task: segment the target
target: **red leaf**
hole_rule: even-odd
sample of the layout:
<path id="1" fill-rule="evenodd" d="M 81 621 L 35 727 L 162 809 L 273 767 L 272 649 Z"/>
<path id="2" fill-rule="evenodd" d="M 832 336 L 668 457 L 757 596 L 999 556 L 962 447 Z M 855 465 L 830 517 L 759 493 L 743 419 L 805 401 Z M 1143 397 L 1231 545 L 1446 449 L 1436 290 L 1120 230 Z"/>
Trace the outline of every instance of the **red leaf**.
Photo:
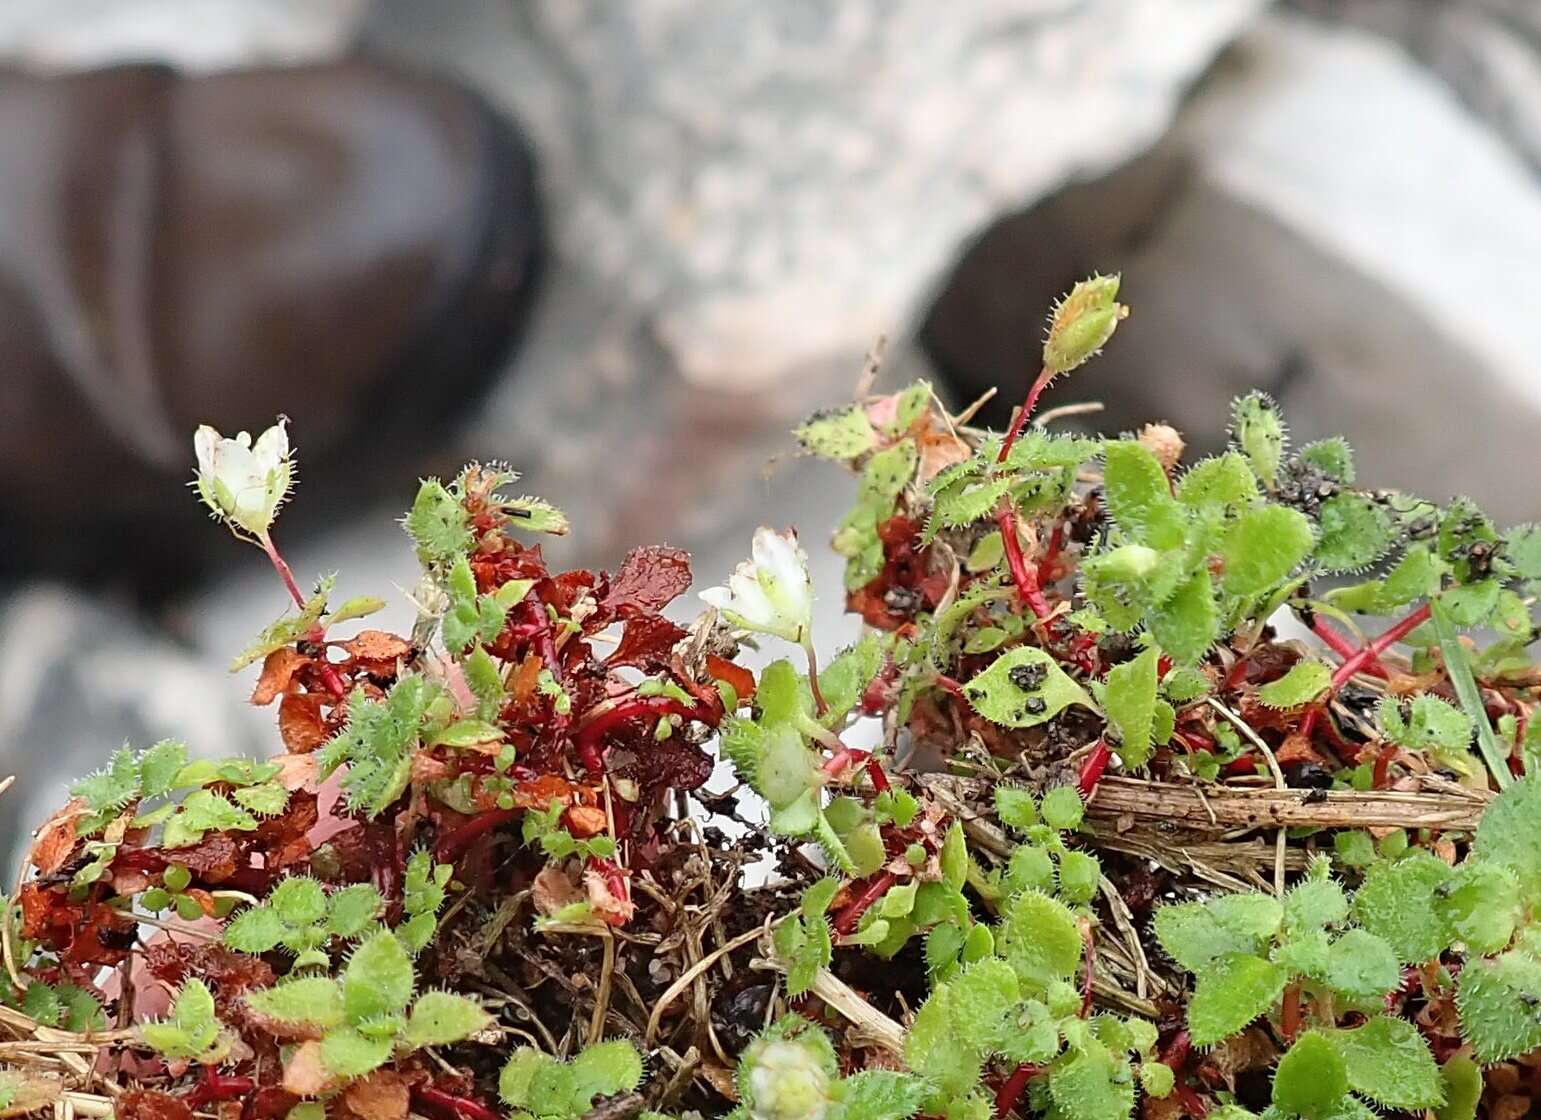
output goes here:
<path id="1" fill-rule="evenodd" d="M 329 738 L 321 713 L 321 707 L 328 700 L 322 693 L 292 693 L 285 696 L 279 707 L 278 723 L 281 736 L 287 751 L 292 754 L 306 754 L 319 748 Z"/>
<path id="2" fill-rule="evenodd" d="M 619 570 L 612 576 L 603 606 L 611 614 L 625 618 L 638 614 L 655 613 L 688 589 L 692 580 L 688 553 L 684 550 L 662 546 L 647 546 L 629 552 Z"/>
<path id="3" fill-rule="evenodd" d="M 628 619 L 625 623 L 621 639 L 614 651 L 605 661 L 608 668 L 630 666 L 650 670 L 666 667 L 672 647 L 687 636 L 687 631 L 664 617 L 654 614 L 639 614 Z"/>
<path id="4" fill-rule="evenodd" d="M 296 673 L 311 660 L 291 646 L 283 646 L 267 655 L 262 670 L 249 702 L 256 706 L 267 706 L 279 695 L 287 692 Z"/>

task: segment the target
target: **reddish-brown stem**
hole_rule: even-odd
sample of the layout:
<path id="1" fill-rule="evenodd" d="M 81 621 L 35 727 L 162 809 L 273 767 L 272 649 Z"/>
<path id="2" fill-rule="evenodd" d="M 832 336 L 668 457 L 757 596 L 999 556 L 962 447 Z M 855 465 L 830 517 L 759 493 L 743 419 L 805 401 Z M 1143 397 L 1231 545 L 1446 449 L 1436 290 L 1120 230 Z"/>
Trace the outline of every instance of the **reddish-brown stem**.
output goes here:
<path id="1" fill-rule="evenodd" d="M 316 661 L 317 670 L 323 683 L 334 700 L 340 701 L 346 696 L 347 690 L 335 667 L 326 660 L 324 649 Z"/>
<path id="2" fill-rule="evenodd" d="M 964 692 L 962 684 L 954 678 L 941 674 L 937 674 L 934 684 L 947 692 L 960 698 L 966 698 Z"/>
<path id="3" fill-rule="evenodd" d="M 880 794 L 891 791 L 891 786 L 887 776 L 877 758 L 869 756 L 866 763 L 866 770 L 876 792 Z"/>
<path id="4" fill-rule="evenodd" d="M 519 809 L 506 810 L 494 809 L 475 815 L 453 829 L 440 838 L 435 851 L 436 862 L 452 863 L 475 839 L 501 824 L 511 821 L 519 815 Z"/>
<path id="5" fill-rule="evenodd" d="M 1173 1036 L 1160 1056 L 1160 1061 L 1177 1072 L 1184 1066 L 1191 1051 L 1191 1038 L 1187 1029 L 1181 1029 Z"/>
<path id="6" fill-rule="evenodd" d="M 1042 559 L 1038 562 L 1038 582 L 1040 586 L 1055 579 L 1054 569 L 1060 552 L 1063 546 L 1064 534 L 1064 522 L 1056 522 L 1053 528 Z"/>
<path id="7" fill-rule="evenodd" d="M 813 643 L 809 640 L 803 643 L 808 665 L 808 674 L 810 690 L 815 704 L 816 714 L 822 718 L 828 711 L 828 705 L 821 691 L 816 653 Z"/>
<path id="8" fill-rule="evenodd" d="M 1280 1027 L 1282 1036 L 1286 1042 L 1293 1042 L 1299 1032 L 1301 1024 L 1301 991 L 1299 983 L 1293 983 L 1286 988 L 1283 998 Z"/>
<path id="9" fill-rule="evenodd" d="M 1314 732 L 1320 713 L 1320 709 L 1314 707 L 1307 710 L 1300 722 L 1297 729 L 1299 735 L 1309 742 Z"/>
<path id="10" fill-rule="evenodd" d="M 448 1114 L 461 1120 L 503 1120 L 502 1115 L 475 1100 L 426 1085 L 414 1089 L 413 1094 L 419 1103 L 425 1105 L 438 1112 Z"/>
<path id="11" fill-rule="evenodd" d="M 996 512 L 996 520 L 1001 532 L 1004 550 L 1013 579 L 1020 596 L 1040 621 L 1046 621 L 1052 611 L 1038 584 L 1037 571 L 1027 563 L 1017 536 L 1016 513 L 1008 498 L 1003 498 Z"/>
<path id="12" fill-rule="evenodd" d="M 1248 656 L 1244 655 L 1239 655 L 1228 671 L 1220 686 L 1221 693 L 1228 692 L 1237 687 L 1243 682 L 1249 661 Z"/>
<path id="13" fill-rule="evenodd" d="M 221 1074 L 215 1067 L 204 1065 L 199 1082 L 181 1100 L 191 1110 L 196 1111 L 212 1103 L 246 1098 L 255 1091 L 255 1083 L 251 1077 Z"/>
<path id="14" fill-rule="evenodd" d="M 1078 776 L 1077 787 L 1083 801 L 1089 800 L 1107 769 L 1112 753 L 1111 749 L 1105 740 L 1099 740 L 1083 763 Z"/>
<path id="15" fill-rule="evenodd" d="M 1174 1087 L 1174 1094 L 1185 1113 L 1191 1120 L 1204 1120 L 1208 1113 L 1208 1107 L 1205 1103 L 1190 1086 L 1180 1082 Z"/>
<path id="16" fill-rule="evenodd" d="M 854 931 L 865 912 L 897 882 L 897 877 L 892 871 L 883 871 L 873 877 L 860 893 L 839 912 L 834 921 L 834 929 L 837 935 L 846 936 Z"/>
<path id="17" fill-rule="evenodd" d="M 645 717 L 656 719 L 671 715 L 715 725 L 717 721 L 712 712 L 701 704 L 688 706 L 668 697 L 655 696 L 633 698 L 596 716 L 578 730 L 574 738 L 575 748 L 581 761 L 591 771 L 597 773 L 604 768 L 600 743 L 604 734 L 612 728 L 629 720 Z"/>
<path id="18" fill-rule="evenodd" d="M 1331 679 L 1331 688 L 1335 691 L 1393 645 L 1400 641 L 1430 617 L 1431 605 L 1427 601 L 1343 662 Z"/>
<path id="19" fill-rule="evenodd" d="M 270 535 L 265 533 L 259 538 L 259 542 L 298 608 L 302 610 L 306 607 L 306 599 L 296 581 L 292 570 L 279 552 Z"/>
<path id="20" fill-rule="evenodd" d="M 1035 408 L 1038 398 L 1054 375 L 1049 369 L 1043 368 L 1030 388 L 998 453 L 997 462 L 1005 462 L 1014 444 L 1024 429 Z"/>
<path id="21" fill-rule="evenodd" d="M 1372 767 L 1372 788 L 1377 789 L 1386 788 L 1390 764 L 1397 756 L 1399 748 L 1393 745 L 1388 745 L 1383 747 L 1378 751 Z"/>
<path id="22" fill-rule="evenodd" d="M 1341 658 L 1348 659 L 1354 657 L 1359 651 L 1349 639 L 1334 629 L 1319 614 L 1313 617 L 1312 630 L 1320 640 Z M 1384 679 L 1387 677 L 1387 672 L 1373 656 L 1363 667 L 1363 671 Z"/>
<path id="23" fill-rule="evenodd" d="M 1002 1120 L 1009 1115 L 1026 1090 L 1027 1085 L 1041 1070 L 1039 1066 L 1033 1063 L 1021 1063 L 1001 1085 L 996 1095 L 994 1116 L 996 1120 Z"/>

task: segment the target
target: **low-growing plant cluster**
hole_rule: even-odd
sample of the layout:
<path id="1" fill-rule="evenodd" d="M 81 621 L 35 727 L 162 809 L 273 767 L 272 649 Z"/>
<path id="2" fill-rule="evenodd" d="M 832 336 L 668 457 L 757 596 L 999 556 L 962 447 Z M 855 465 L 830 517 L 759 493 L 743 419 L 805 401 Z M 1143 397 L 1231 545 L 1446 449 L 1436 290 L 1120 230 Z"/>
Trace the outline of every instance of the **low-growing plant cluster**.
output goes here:
<path id="1" fill-rule="evenodd" d="M 269 760 L 210 758 L 171 741 L 119 752 L 41 826 L 5 916 L 0 1116 L 38 1111 L 129 1120 L 367 1118 L 457 1120 L 908 1120 L 1430 1117 L 1513 1120 L 1541 1098 L 1541 760 L 1532 608 L 1541 577 L 1541 528 L 1499 529 L 1465 498 L 1441 503 L 1359 482 L 1348 443 L 1332 437 L 1293 447 L 1278 409 L 1257 393 L 1233 403 L 1230 447 L 1193 463 L 1170 426 L 1100 440 L 1059 428 L 1076 410 L 1038 412 L 1039 394 L 1105 346 L 1125 316 L 1115 277 L 1082 282 L 1053 311 L 1040 372 L 1007 433 L 978 430 L 921 383 L 816 415 L 796 431 L 804 450 L 854 471 L 857 497 L 833 537 L 862 639 L 821 664 L 806 557 L 792 531 L 758 530 L 746 560 L 688 621 L 689 557 L 666 546 L 635 549 L 615 572 L 550 570 L 537 539 L 568 527 L 549 503 L 508 493 L 517 476 L 493 464 L 423 483 L 403 522 L 423 567 L 409 635 L 359 628 L 379 599 L 333 600 L 334 576 L 303 592 L 271 537 L 294 472 L 283 423 L 253 440 L 199 429 L 197 491 L 216 517 L 266 552 L 295 604 L 233 664 L 258 669 L 252 703 L 275 708 L 282 751 Z M 739 655 L 758 641 L 787 655 L 751 672 Z"/>

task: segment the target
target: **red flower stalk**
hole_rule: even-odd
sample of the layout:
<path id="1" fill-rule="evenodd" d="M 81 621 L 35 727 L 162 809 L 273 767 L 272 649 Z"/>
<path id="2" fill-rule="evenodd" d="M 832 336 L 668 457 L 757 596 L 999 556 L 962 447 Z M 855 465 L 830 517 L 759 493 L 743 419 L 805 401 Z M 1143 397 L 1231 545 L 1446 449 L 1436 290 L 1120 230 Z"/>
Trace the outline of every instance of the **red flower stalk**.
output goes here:
<path id="1" fill-rule="evenodd" d="M 1077 788 L 1083 801 L 1089 800 L 1103 776 L 1111 759 L 1112 752 L 1106 740 L 1099 740 L 1083 763 L 1078 777 Z"/>
<path id="2" fill-rule="evenodd" d="M 855 931 L 862 916 L 897 881 L 897 877 L 893 872 L 885 870 L 873 877 L 862 891 L 838 913 L 834 922 L 834 930 L 837 935 L 845 936 Z"/>

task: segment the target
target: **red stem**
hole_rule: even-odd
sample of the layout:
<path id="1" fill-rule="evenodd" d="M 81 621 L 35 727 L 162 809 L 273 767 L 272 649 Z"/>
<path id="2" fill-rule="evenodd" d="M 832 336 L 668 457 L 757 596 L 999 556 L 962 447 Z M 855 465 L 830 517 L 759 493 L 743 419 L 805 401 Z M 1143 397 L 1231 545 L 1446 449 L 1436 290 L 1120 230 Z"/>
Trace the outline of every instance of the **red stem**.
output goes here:
<path id="1" fill-rule="evenodd" d="M 270 534 L 265 534 L 258 540 L 298 608 L 302 610 L 306 607 L 306 599 L 299 587 L 291 569 L 277 549 Z"/>
<path id="2" fill-rule="evenodd" d="M 1022 406 L 1015 417 L 1011 428 L 1003 442 L 998 454 L 997 463 L 1004 463 L 1011 449 L 1025 427 L 1036 405 L 1038 398 L 1054 375 L 1049 369 L 1043 368 L 1031 386 Z"/>
<path id="3" fill-rule="evenodd" d="M 1009 1115 L 1025 1091 L 1029 1082 L 1041 1071 L 1041 1067 L 1033 1063 L 1022 1063 L 1016 1069 L 1001 1085 L 995 1099 L 995 1120 L 1002 1120 Z"/>
<path id="4" fill-rule="evenodd" d="M 1051 533 L 1044 555 L 1038 566 L 1038 582 L 1040 586 L 1054 580 L 1055 576 L 1054 569 L 1059 554 L 1063 546 L 1064 530 L 1064 522 L 1056 522 Z"/>
<path id="5" fill-rule="evenodd" d="M 1089 800 L 1105 772 L 1111 758 L 1112 752 L 1105 740 L 1099 740 L 1082 765 L 1078 778 L 1077 787 L 1083 801 Z"/>
<path id="6" fill-rule="evenodd" d="M 442 836 L 436 845 L 435 856 L 437 862 L 451 863 L 476 839 L 493 828 L 516 818 L 520 811 L 516 809 L 507 810 L 495 809 L 475 815 Z"/>
<path id="7" fill-rule="evenodd" d="M 1339 688 L 1393 645 L 1400 641 L 1430 617 L 1431 605 L 1428 601 L 1394 625 L 1343 662 L 1331 679 L 1331 687 L 1334 691 Z"/>
<path id="8" fill-rule="evenodd" d="M 244 1099 L 255 1091 L 255 1083 L 251 1077 L 221 1074 L 214 1067 L 205 1065 L 202 1069 L 201 1079 L 181 1100 L 190 1109 L 196 1111 L 211 1103 L 220 1101 Z"/>
<path id="9" fill-rule="evenodd" d="M 837 935 L 846 936 L 854 931 L 863 915 L 897 881 L 897 877 L 892 871 L 883 871 L 874 877 L 860 893 L 840 911 L 834 922 L 834 929 Z"/>
<path id="10" fill-rule="evenodd" d="M 503 1120 L 501 1114 L 472 1099 L 454 1094 L 429 1085 L 419 1087 L 413 1090 L 413 1095 L 420 1103 L 463 1120 Z"/>
<path id="11" fill-rule="evenodd" d="M 1286 1042 L 1293 1042 L 1299 1032 L 1301 1024 L 1301 990 L 1298 983 L 1289 985 L 1284 994 L 1281 1015 L 1281 1033 Z"/>
<path id="12" fill-rule="evenodd" d="M 1313 617 L 1312 629 L 1319 639 L 1341 658 L 1347 659 L 1356 655 L 1359 651 L 1349 639 L 1331 627 L 1319 614 Z M 1364 671 L 1383 679 L 1387 679 L 1387 672 L 1374 657 L 1363 667 Z"/>
<path id="13" fill-rule="evenodd" d="M 1041 622 L 1049 618 L 1051 610 L 1039 586 L 1036 569 L 1028 565 L 1017 536 L 1016 513 L 1008 498 L 1003 498 L 996 512 L 996 520 L 1002 536 L 1004 551 L 1019 595 Z"/>
<path id="14" fill-rule="evenodd" d="M 575 749 L 586 768 L 598 774 L 603 768 L 603 764 L 600 742 L 605 733 L 619 724 L 641 717 L 659 718 L 669 715 L 678 715 L 685 719 L 702 722 L 715 726 L 718 721 L 709 709 L 700 704 L 688 706 L 668 697 L 655 696 L 635 698 L 608 710 L 593 718 L 579 729 L 574 737 Z"/>
<path id="15" fill-rule="evenodd" d="M 877 758 L 869 756 L 866 763 L 866 770 L 876 792 L 880 794 L 891 790 L 891 786 L 887 776 Z"/>

